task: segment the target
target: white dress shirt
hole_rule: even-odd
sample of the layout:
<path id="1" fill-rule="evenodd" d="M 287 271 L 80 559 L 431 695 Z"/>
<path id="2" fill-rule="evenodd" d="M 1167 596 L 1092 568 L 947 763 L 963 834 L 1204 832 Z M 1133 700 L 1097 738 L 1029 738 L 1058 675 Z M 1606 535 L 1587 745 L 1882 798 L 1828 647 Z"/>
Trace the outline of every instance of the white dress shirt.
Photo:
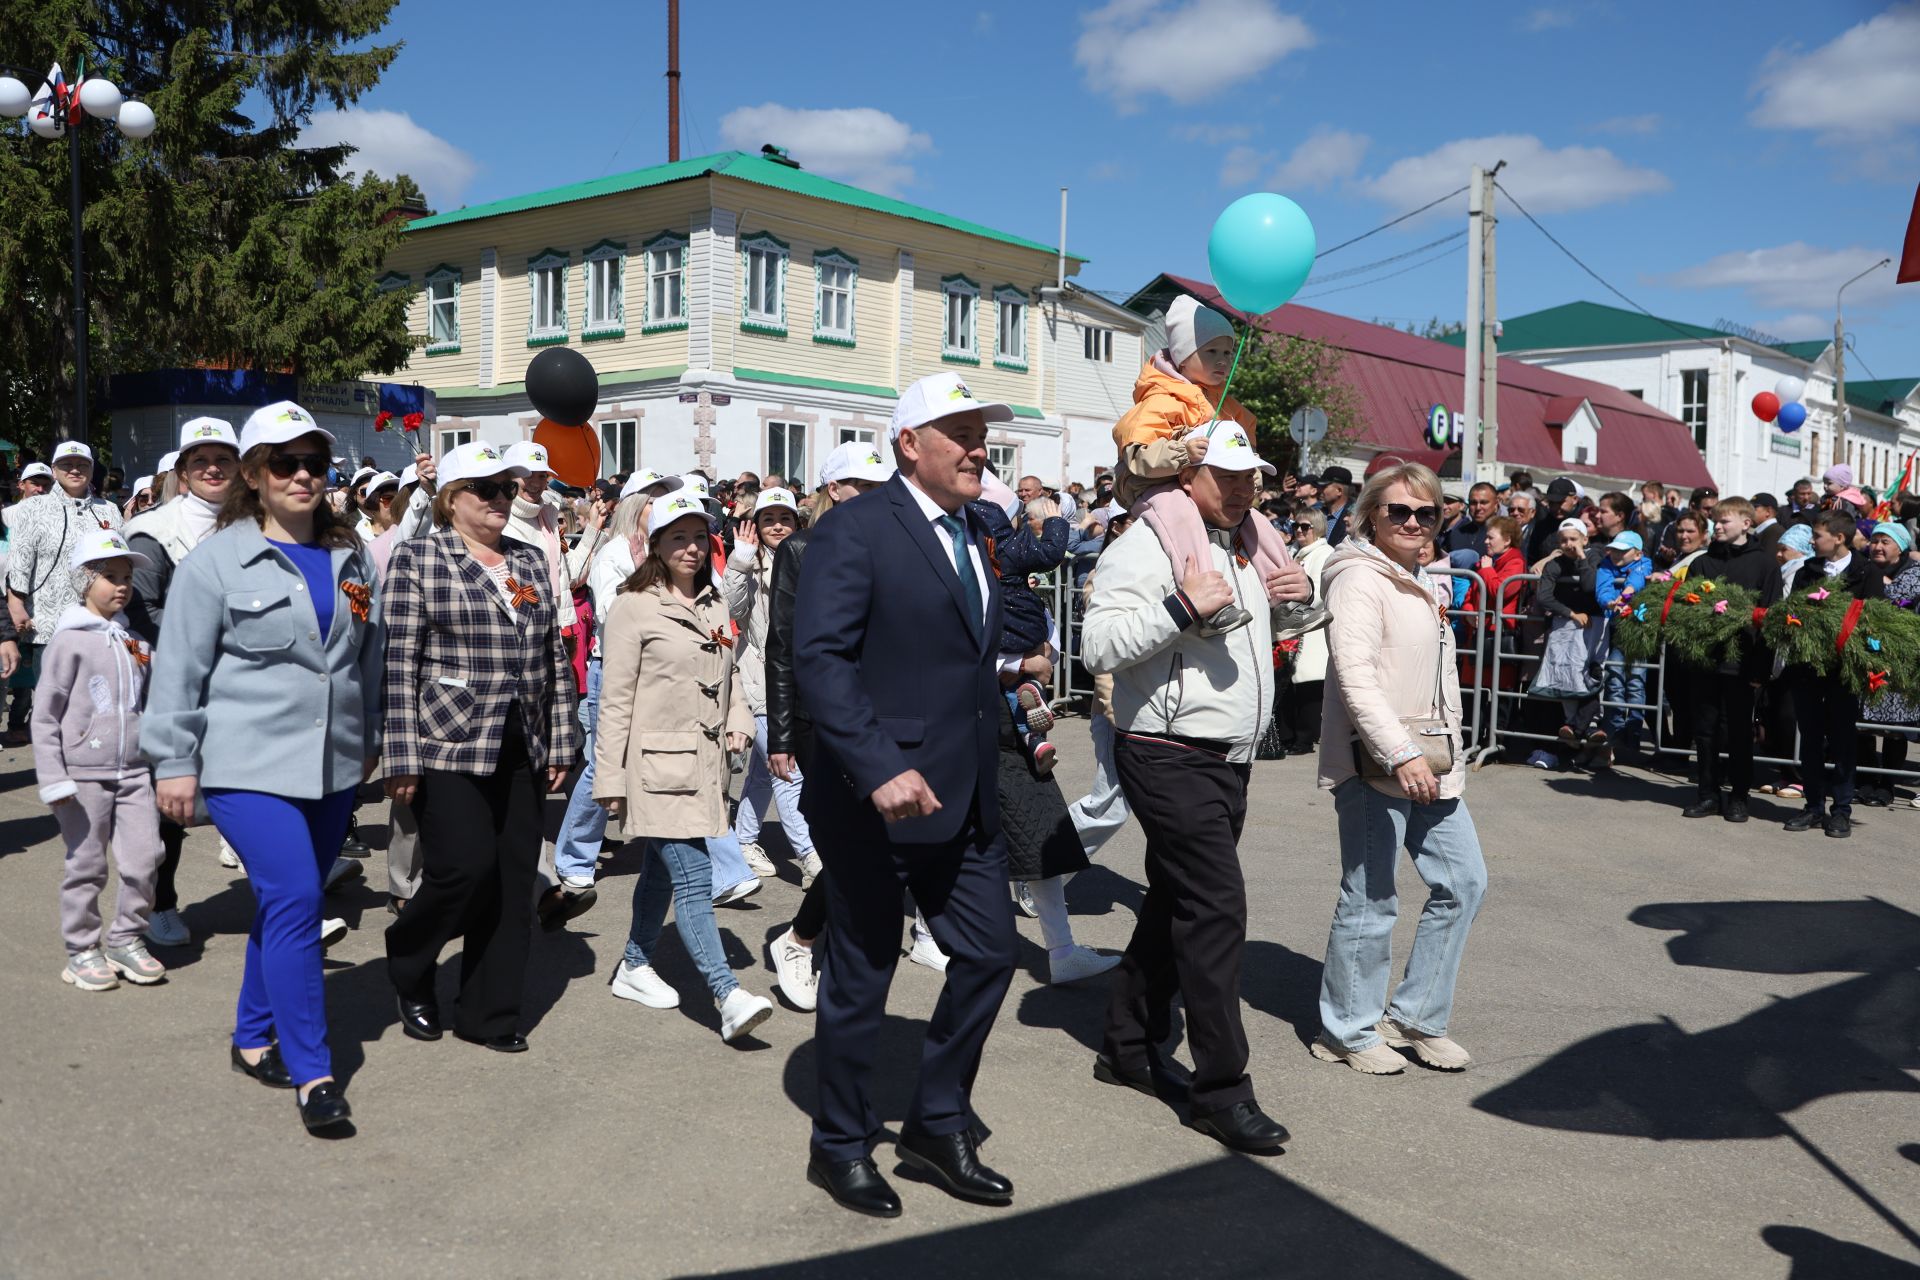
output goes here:
<path id="1" fill-rule="evenodd" d="M 932 526 L 933 535 L 948 559 L 950 566 L 955 565 L 951 534 L 938 523 L 949 515 L 909 477 L 902 477 L 909 492 L 915 499 L 925 517 Z M 979 586 L 982 609 L 981 623 L 984 628 L 988 599 L 990 592 L 987 574 L 981 562 L 981 553 L 969 530 L 968 541 L 971 569 Z M 966 524 L 967 518 L 964 508 L 952 514 Z"/>

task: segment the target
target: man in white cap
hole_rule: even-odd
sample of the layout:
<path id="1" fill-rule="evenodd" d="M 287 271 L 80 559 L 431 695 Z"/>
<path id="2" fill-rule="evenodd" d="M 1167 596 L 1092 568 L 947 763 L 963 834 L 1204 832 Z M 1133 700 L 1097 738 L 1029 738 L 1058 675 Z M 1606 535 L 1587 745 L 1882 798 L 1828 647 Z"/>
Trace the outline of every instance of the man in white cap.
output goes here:
<path id="1" fill-rule="evenodd" d="M 1194 1066 L 1190 1124 L 1235 1151 L 1272 1155 L 1287 1140 L 1287 1131 L 1260 1111 L 1246 1069 L 1249 1051 L 1240 1011 L 1240 980 L 1246 932 L 1246 889 L 1237 851 L 1252 760 L 1274 700 L 1270 610 L 1255 606 L 1243 632 L 1210 635 L 1200 623 L 1232 603 L 1264 605 L 1270 591 L 1256 565 L 1235 553 L 1233 535 L 1257 499 L 1259 473 L 1275 470 L 1256 455 L 1244 429 L 1236 423 L 1217 429 L 1201 464 L 1183 469 L 1179 480 L 1208 527 L 1210 561 L 1177 566 L 1151 528 L 1129 527 L 1101 557 L 1082 634 L 1082 656 L 1090 671 L 1113 675 L 1114 763 L 1128 806 L 1144 828 L 1149 889 L 1115 983 L 1094 1076 L 1103 1082 L 1158 1093 L 1157 1046 L 1169 1035 L 1170 1001 L 1176 989 L 1183 999 Z M 1300 597 L 1310 588 L 1303 579 L 1271 591 L 1275 598 Z"/>

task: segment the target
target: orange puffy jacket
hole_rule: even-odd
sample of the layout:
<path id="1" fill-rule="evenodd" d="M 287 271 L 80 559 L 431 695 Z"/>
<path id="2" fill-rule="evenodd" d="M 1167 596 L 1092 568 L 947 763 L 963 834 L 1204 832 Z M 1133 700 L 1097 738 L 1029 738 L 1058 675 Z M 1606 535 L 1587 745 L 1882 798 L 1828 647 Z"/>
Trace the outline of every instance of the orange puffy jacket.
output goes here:
<path id="1" fill-rule="evenodd" d="M 1147 488 L 1176 475 L 1188 464 L 1188 452 L 1183 436 L 1216 420 L 1216 406 L 1204 388 L 1180 375 L 1163 352 L 1143 367 L 1134 387 L 1134 405 L 1120 419 L 1112 432 L 1119 452 L 1116 480 L 1116 498 L 1125 507 Z M 1234 421 L 1246 429 L 1250 440 L 1255 438 L 1256 420 L 1238 401 L 1228 397 L 1218 412 L 1219 419 Z"/>

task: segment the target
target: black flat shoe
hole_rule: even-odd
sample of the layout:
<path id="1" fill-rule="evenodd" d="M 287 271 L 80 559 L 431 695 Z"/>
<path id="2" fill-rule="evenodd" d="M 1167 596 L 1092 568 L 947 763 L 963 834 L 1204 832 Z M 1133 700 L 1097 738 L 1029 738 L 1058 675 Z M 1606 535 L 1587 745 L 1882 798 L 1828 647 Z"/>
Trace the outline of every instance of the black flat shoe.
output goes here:
<path id="1" fill-rule="evenodd" d="M 1828 837 L 1837 838 L 1849 838 L 1851 833 L 1851 825 L 1850 814 L 1836 812 L 1829 816 L 1825 825 L 1825 833 Z"/>
<path id="2" fill-rule="evenodd" d="M 268 1045 L 257 1064 L 247 1064 L 237 1046 L 230 1046 L 230 1061 L 232 1070 L 245 1075 L 271 1088 L 293 1088 L 293 1082 L 276 1045 Z"/>
<path id="3" fill-rule="evenodd" d="M 561 886 L 555 886 L 547 891 L 538 902 L 536 910 L 542 929 L 546 931 L 556 931 L 572 920 L 584 914 L 594 906 L 597 900 L 597 888 L 591 887 L 577 891 L 569 890 Z"/>
<path id="4" fill-rule="evenodd" d="M 1749 803 L 1747 798 L 1743 796 L 1729 798 L 1721 815 L 1726 822 L 1743 823 L 1749 821 Z"/>
<path id="5" fill-rule="evenodd" d="M 344 1095 L 342 1086 L 336 1081 L 324 1081 L 309 1088 L 305 1101 L 296 1100 L 302 1121 L 309 1133 L 316 1133 L 347 1123 L 351 1117 L 351 1109 Z"/>
<path id="6" fill-rule="evenodd" d="M 1790 832 L 1805 832 L 1825 825 L 1822 815 L 1811 809 L 1806 809 L 1783 823 L 1783 830 Z"/>
<path id="7" fill-rule="evenodd" d="M 500 1053 L 519 1053 L 527 1051 L 529 1047 L 528 1041 L 524 1036 L 514 1033 L 481 1037 L 472 1036 L 456 1030 L 454 1034 L 457 1038 L 469 1043 L 478 1045 Z"/>
<path id="8" fill-rule="evenodd" d="M 1107 1054 L 1096 1054 L 1093 1069 L 1093 1077 L 1098 1081 L 1105 1084 L 1130 1088 L 1157 1099 L 1158 1095 L 1151 1070 L 1137 1071 L 1120 1068 Z"/>
<path id="9" fill-rule="evenodd" d="M 832 1199 L 843 1207 L 866 1215 L 885 1218 L 898 1218 L 903 1210 L 898 1196 L 880 1173 L 872 1158 L 844 1161 L 830 1161 L 814 1155 L 809 1161 L 806 1172 L 807 1180 L 813 1185 L 826 1190 Z"/>
<path id="10" fill-rule="evenodd" d="M 417 1040 L 428 1041 L 438 1041 L 443 1037 L 443 1031 L 437 1006 L 433 1001 L 413 1001 L 398 995 L 397 1002 L 401 1026 L 406 1035 Z"/>
<path id="11" fill-rule="evenodd" d="M 903 1162 L 931 1176 L 933 1180 L 957 1197 L 979 1203 L 998 1205 L 1010 1204 L 1013 1198 L 1013 1186 L 1010 1181 L 978 1161 L 977 1147 L 969 1130 L 939 1136 L 903 1132 L 896 1144 L 896 1151 Z"/>
<path id="12" fill-rule="evenodd" d="M 1682 814 L 1683 818 L 1694 819 L 1719 815 L 1722 811 L 1721 801 L 1718 795 L 1698 798 L 1694 804 L 1684 809 Z"/>
<path id="13" fill-rule="evenodd" d="M 1290 1137 L 1287 1129 L 1264 1114 L 1256 1102 L 1246 1101 L 1212 1112 L 1195 1115 L 1189 1123 L 1191 1127 L 1213 1138 L 1235 1151 L 1250 1154 L 1277 1154 Z"/>

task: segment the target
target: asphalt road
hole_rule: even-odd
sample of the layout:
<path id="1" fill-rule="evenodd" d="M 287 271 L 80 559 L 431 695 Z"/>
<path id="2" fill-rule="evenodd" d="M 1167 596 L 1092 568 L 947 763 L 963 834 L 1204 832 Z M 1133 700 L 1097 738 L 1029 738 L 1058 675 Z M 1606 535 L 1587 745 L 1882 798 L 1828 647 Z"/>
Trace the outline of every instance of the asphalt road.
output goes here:
<path id="1" fill-rule="evenodd" d="M 1851 842 L 1781 833 L 1767 801 L 1747 826 L 1679 819 L 1679 786 L 1633 770 L 1599 783 L 1508 767 L 1475 774 L 1468 793 L 1490 864 L 1490 893 L 1468 949 L 1453 1032 L 1477 1057 L 1470 1072 L 1371 1078 L 1309 1058 L 1321 953 L 1338 881 L 1331 805 L 1302 760 L 1258 765 L 1243 850 L 1253 913 L 1243 995 L 1259 1098 L 1296 1136 L 1277 1159 L 1235 1157 L 1180 1124 L 1174 1108 L 1090 1079 L 1105 993 L 1046 987 L 1034 923 L 979 1080 L 975 1103 L 995 1131 L 985 1155 L 1017 1184 L 1013 1208 L 976 1208 L 899 1177 L 906 1215 L 884 1223 L 844 1213 L 802 1180 L 813 1073 L 809 1017 L 784 1008 L 743 1048 L 722 1045 L 714 1012 L 671 930 L 660 968 L 689 998 L 669 1013 L 610 999 L 605 987 L 623 942 L 636 860 L 616 854 L 603 870 L 601 903 L 568 932 L 536 938 L 526 1015 L 532 1052 L 509 1058 L 452 1040 L 420 1045 L 401 1036 L 384 976 L 379 857 L 333 904 L 357 929 L 327 959 L 334 1056 L 356 1110 L 357 1136 L 327 1143 L 304 1134 L 289 1098 L 231 1073 L 224 1059 L 251 900 L 242 876 L 218 867 L 211 834 L 195 832 L 179 881 L 197 946 L 159 954 L 174 968 L 166 985 L 86 996 L 61 983 L 56 907 L 61 847 L 22 750 L 0 760 L 0 1276 L 665 1276 L 713 1273 L 778 1277 L 1865 1276 L 1920 1274 L 1920 881 L 1913 869 L 1920 811 L 1863 811 Z M 1068 893 L 1082 941 L 1121 948 L 1142 891 L 1141 836 L 1130 826 Z M 939 976 L 903 961 L 890 1007 L 876 1104 L 897 1125 Z M 729 952 L 748 987 L 769 991 L 764 948 L 800 899 L 790 880 L 721 915 Z M 1089 775 L 1083 726 L 1063 722 L 1061 776 L 1071 796 Z M 1420 901 L 1418 877 L 1403 863 L 1404 901 Z"/>

